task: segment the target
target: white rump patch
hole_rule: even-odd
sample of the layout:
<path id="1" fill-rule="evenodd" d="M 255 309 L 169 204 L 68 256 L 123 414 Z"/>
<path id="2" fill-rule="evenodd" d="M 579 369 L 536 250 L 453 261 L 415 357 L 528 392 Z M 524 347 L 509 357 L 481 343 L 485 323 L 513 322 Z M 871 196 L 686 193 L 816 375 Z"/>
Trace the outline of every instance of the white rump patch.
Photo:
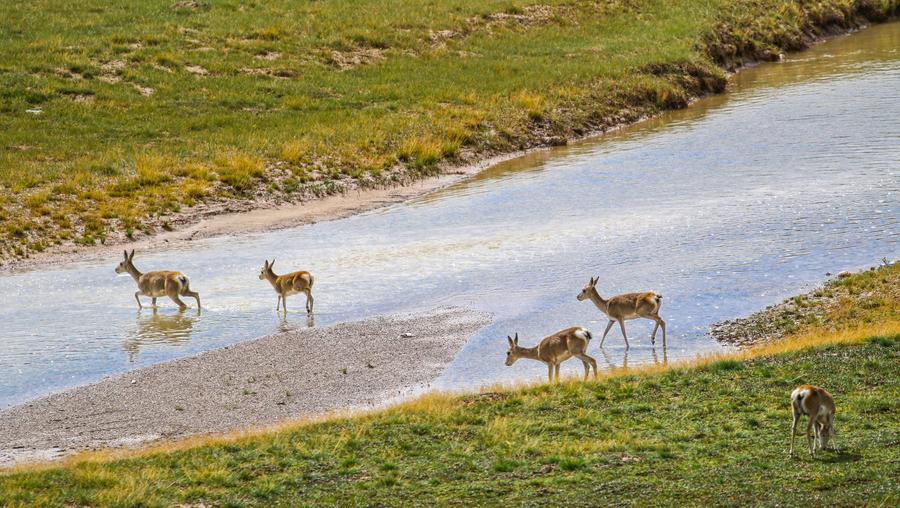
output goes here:
<path id="1" fill-rule="evenodd" d="M 579 329 L 575 331 L 574 335 L 579 338 L 583 340 L 588 341 L 590 340 L 589 337 L 587 330 L 583 328 L 579 328 Z"/>
<path id="2" fill-rule="evenodd" d="M 801 389 L 796 389 L 792 392 L 791 397 L 791 401 L 796 401 L 800 398 L 805 398 L 810 395 L 810 390 L 808 389 L 799 390 Z"/>

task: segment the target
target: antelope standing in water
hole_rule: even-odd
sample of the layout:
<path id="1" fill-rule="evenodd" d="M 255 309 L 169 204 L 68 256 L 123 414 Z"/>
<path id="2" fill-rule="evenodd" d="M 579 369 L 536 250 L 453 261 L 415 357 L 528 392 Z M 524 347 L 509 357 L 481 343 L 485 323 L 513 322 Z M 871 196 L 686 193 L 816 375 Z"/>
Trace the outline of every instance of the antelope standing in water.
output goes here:
<path id="1" fill-rule="evenodd" d="M 791 403 L 793 415 L 793 422 L 791 432 L 790 456 L 794 455 L 793 450 L 797 424 L 802 415 L 808 415 L 806 434 L 810 453 L 814 458 L 817 447 L 825 450 L 829 437 L 832 439 L 834 450 L 837 450 L 833 422 L 836 411 L 836 407 L 832 395 L 825 390 L 819 387 L 811 385 L 801 385 L 791 393 Z"/>
<path id="2" fill-rule="evenodd" d="M 276 304 L 276 310 L 283 301 L 284 312 L 287 312 L 286 299 L 288 295 L 294 294 L 302 292 L 306 294 L 306 310 L 308 314 L 312 314 L 314 300 L 311 292 L 314 282 L 313 276 L 308 271 L 298 271 L 278 276 L 272 270 L 275 260 L 270 263 L 266 259 L 259 275 L 259 280 L 267 280 L 273 287 L 278 295 L 278 300 Z"/>
<path id="3" fill-rule="evenodd" d="M 177 271 L 158 271 L 143 273 L 137 270 L 133 263 L 134 251 L 124 251 L 124 260 L 116 267 L 115 272 L 120 274 L 127 272 L 136 281 L 139 290 L 134 295 L 140 309 L 142 305 L 139 297 L 143 295 L 152 298 L 152 304 L 155 308 L 158 297 L 167 296 L 177 304 L 182 311 L 188 307 L 179 297 L 183 296 L 196 298 L 199 312 L 201 306 L 199 293 L 192 291 L 189 286 L 190 282 L 187 276 Z"/>
<path id="4" fill-rule="evenodd" d="M 577 297 L 579 301 L 589 300 L 604 313 L 608 316 L 609 321 L 601 339 L 600 347 L 602 347 L 606 337 L 615 322 L 619 323 L 627 349 L 630 348 L 625 330 L 624 321 L 639 318 L 650 319 L 656 323 L 651 336 L 651 343 L 654 344 L 657 331 L 661 326 L 664 346 L 666 339 L 666 323 L 658 314 L 662 300 L 662 295 L 652 292 L 629 293 L 615 296 L 607 300 L 602 298 L 596 290 L 596 283 L 600 277 L 592 278 Z"/>
<path id="5" fill-rule="evenodd" d="M 511 366 L 520 358 L 526 358 L 540 361 L 548 365 L 549 382 L 559 381 L 560 364 L 574 356 L 582 361 L 585 371 L 585 380 L 587 380 L 591 367 L 593 367 L 594 377 L 597 378 L 597 365 L 595 359 L 585 354 L 592 336 L 587 329 L 579 327 L 572 327 L 558 332 L 543 339 L 536 347 L 527 348 L 518 346 L 518 334 L 513 338 L 508 336 L 509 348 L 507 354 L 506 365 Z"/>

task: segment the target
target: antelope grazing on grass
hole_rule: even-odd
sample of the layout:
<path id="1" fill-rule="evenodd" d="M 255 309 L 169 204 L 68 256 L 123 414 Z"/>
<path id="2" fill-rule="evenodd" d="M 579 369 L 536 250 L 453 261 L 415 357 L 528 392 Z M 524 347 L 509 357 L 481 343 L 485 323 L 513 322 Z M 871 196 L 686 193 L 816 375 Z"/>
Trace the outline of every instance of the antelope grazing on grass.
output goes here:
<path id="1" fill-rule="evenodd" d="M 559 381 L 560 364 L 574 356 L 582 361 L 585 371 L 585 380 L 587 380 L 591 367 L 593 367 L 594 377 L 597 378 L 597 364 L 595 359 L 585 354 L 592 336 L 587 329 L 579 327 L 572 327 L 558 332 L 543 339 L 536 347 L 527 348 L 518 346 L 518 334 L 513 338 L 508 336 L 509 348 L 507 354 L 506 365 L 511 366 L 520 358 L 526 358 L 540 361 L 548 365 L 549 381 L 553 382 L 554 378 Z"/>
<path id="2" fill-rule="evenodd" d="M 651 336 L 651 343 L 654 344 L 657 331 L 661 326 L 664 345 L 666 340 L 666 323 L 658 314 L 661 306 L 662 296 L 654 292 L 629 293 L 615 296 L 607 300 L 602 298 L 596 290 L 596 283 L 600 277 L 592 278 L 577 297 L 578 301 L 590 300 L 610 319 L 601 339 L 600 347 L 602 347 L 606 337 L 615 322 L 619 323 L 627 349 L 630 348 L 623 321 L 640 318 L 650 319 L 656 323 Z"/>
<path id="3" fill-rule="evenodd" d="M 832 440 L 833 448 L 838 451 L 833 424 L 836 408 L 833 398 L 825 389 L 811 385 L 801 385 L 791 393 L 791 403 L 793 414 L 793 422 L 791 432 L 790 456 L 794 456 L 794 443 L 797 424 L 802 414 L 808 416 L 806 434 L 811 456 L 815 456 L 817 444 L 819 449 L 825 449 L 830 436 Z"/>
<path id="4" fill-rule="evenodd" d="M 200 308 L 200 300 L 199 293 L 190 290 L 190 282 L 187 276 L 177 271 L 158 271 L 143 273 L 137 270 L 133 263 L 134 251 L 133 249 L 130 254 L 124 250 L 124 260 L 116 267 L 115 272 L 120 274 L 126 272 L 131 275 L 137 284 L 139 289 L 134 295 L 140 309 L 142 305 L 139 297 L 143 295 L 152 298 L 152 304 L 155 308 L 158 297 L 167 296 L 177 304 L 181 310 L 185 310 L 188 306 L 178 297 L 183 296 L 196 298 L 199 312 Z"/>
<path id="5" fill-rule="evenodd" d="M 298 271 L 278 276 L 272 270 L 275 260 L 270 263 L 266 259 L 259 275 L 259 280 L 268 280 L 275 290 L 278 295 L 278 300 L 276 304 L 276 310 L 283 301 L 284 312 L 287 312 L 286 299 L 288 295 L 294 294 L 302 292 L 306 294 L 306 310 L 308 314 L 312 314 L 314 300 L 312 294 L 312 289 L 314 282 L 314 278 L 309 272 L 303 271 Z"/>

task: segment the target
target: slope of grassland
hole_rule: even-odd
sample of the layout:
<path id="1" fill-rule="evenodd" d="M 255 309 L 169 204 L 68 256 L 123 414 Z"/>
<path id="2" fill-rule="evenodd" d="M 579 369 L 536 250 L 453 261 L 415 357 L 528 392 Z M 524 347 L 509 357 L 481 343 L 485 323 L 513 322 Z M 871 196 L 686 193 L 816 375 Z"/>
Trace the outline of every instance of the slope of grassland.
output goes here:
<path id="1" fill-rule="evenodd" d="M 231 0 L 179 1 L 38 0 L 0 3 L 0 263 L 60 244 L 112 242 L 169 228 L 173 218 L 184 219 L 198 203 L 211 207 L 238 201 L 261 206 L 280 201 L 297 201 L 353 188 L 401 183 L 491 155 L 538 145 L 557 143 L 666 109 L 684 107 L 693 96 L 723 89 L 725 71 L 748 59 L 773 59 L 784 49 L 799 49 L 826 30 L 885 18 L 898 12 L 898 0 L 488 0 L 235 1 Z"/>
<path id="2" fill-rule="evenodd" d="M 855 313 L 848 309 L 830 331 L 807 325 L 800 335 L 734 355 L 705 359 L 686 365 L 609 373 L 598 381 L 504 389 L 465 396 L 431 395 L 386 411 L 356 417 L 289 426 L 254 436 L 197 441 L 126 457 L 87 456 L 62 466 L 24 469 L 0 475 L 0 504 L 11 506 L 162 506 L 182 503 L 195 506 L 360 505 L 542 505 L 546 506 L 667 505 L 895 506 L 900 500 L 900 422 L 896 419 L 900 406 L 900 312 L 895 301 L 886 300 Z M 839 452 L 825 451 L 811 460 L 800 437 L 798 458 L 787 457 L 791 416 L 787 399 L 792 388 L 805 382 L 826 386 L 836 396 Z M 899 268 L 894 266 L 858 275 L 843 282 L 865 284 L 873 276 L 889 281 Z"/>
<path id="3" fill-rule="evenodd" d="M 890 308 L 896 313 L 900 307 L 900 261 L 890 264 L 884 259 L 884 266 L 875 267 L 847 278 L 838 277 L 829 281 L 821 287 L 802 295 L 798 295 L 746 317 L 717 323 L 711 327 L 710 335 L 721 343 L 745 347 L 780 339 L 787 335 L 813 327 L 829 331 L 837 331 L 852 325 L 875 323 L 884 319 L 883 311 Z"/>

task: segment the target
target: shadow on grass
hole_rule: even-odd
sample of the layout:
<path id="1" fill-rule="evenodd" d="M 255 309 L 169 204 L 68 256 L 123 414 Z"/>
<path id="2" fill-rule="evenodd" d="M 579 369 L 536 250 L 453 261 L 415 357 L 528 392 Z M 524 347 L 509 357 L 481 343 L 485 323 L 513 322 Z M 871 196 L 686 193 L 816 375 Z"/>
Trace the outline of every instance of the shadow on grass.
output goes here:
<path id="1" fill-rule="evenodd" d="M 818 455 L 816 460 L 826 463 L 845 463 L 858 462 L 863 456 L 857 453 L 844 451 L 843 450 L 839 452 L 828 451 L 826 456 Z"/>

